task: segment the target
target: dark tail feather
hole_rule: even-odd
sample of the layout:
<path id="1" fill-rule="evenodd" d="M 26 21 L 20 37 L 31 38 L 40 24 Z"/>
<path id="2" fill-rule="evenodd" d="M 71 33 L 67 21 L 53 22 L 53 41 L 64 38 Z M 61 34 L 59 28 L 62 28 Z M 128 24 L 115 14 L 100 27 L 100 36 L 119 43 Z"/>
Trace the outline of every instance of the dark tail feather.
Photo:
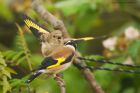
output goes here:
<path id="1" fill-rule="evenodd" d="M 42 72 L 37 72 L 39 71 L 36 72 L 28 78 L 25 82 L 25 83 L 29 83 L 33 81 L 36 77 L 40 75 Z"/>
<path id="2" fill-rule="evenodd" d="M 24 24 L 27 25 L 27 22 L 26 24 L 25 20 L 29 20 L 32 24 L 35 24 L 39 26 L 41 25 L 37 24 L 37 22 L 36 22 L 28 16 L 26 14 L 22 14 L 22 17 L 24 21 Z M 40 33 L 38 29 L 35 29 L 35 28 L 31 26 L 30 28 L 29 26 L 29 28 L 34 35 L 38 38 L 40 37 Z"/>
<path id="3" fill-rule="evenodd" d="M 35 21 L 25 14 L 22 14 L 22 17 L 24 21 L 24 24 L 26 24 L 34 35 L 38 38 L 40 38 L 41 32 L 41 30 L 45 31 L 47 33 L 48 32 L 49 34 L 49 30 L 46 28 L 45 28 L 39 24 Z"/>

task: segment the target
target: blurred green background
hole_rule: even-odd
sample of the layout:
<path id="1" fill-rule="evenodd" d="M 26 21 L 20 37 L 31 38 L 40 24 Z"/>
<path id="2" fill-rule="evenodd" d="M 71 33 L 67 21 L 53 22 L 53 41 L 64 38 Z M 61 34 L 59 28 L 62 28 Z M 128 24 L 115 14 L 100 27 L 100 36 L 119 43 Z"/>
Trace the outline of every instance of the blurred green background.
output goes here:
<path id="1" fill-rule="evenodd" d="M 77 38 L 89 36 L 96 37 L 106 35 L 109 37 L 93 41 L 85 42 L 78 44 L 78 49 L 83 56 L 90 57 L 98 58 L 103 57 L 108 58 L 116 62 L 120 62 L 124 63 L 140 65 L 140 11 L 140 0 L 43 0 L 44 7 L 50 11 L 54 15 L 60 19 L 64 21 L 66 27 L 72 37 Z M 20 13 L 27 13 L 31 18 L 36 20 L 39 23 L 45 26 L 47 25 L 49 29 L 49 27 L 39 15 L 32 9 L 31 4 L 31 0 L 0 0 L 0 93 L 28 93 L 27 87 L 24 83 L 28 76 L 30 72 L 29 64 L 31 64 L 33 68 L 37 67 L 43 59 L 40 49 L 39 41 L 36 39 L 30 31 L 21 31 L 17 28 L 15 23 L 18 23 L 23 29 L 21 22 L 23 21 L 20 16 Z M 120 73 L 116 72 L 100 71 L 94 71 L 93 73 L 95 76 L 97 81 L 101 86 L 106 93 L 140 93 L 140 75 L 136 74 Z M 95 93 L 91 88 L 78 69 L 73 66 L 72 65 L 69 69 L 63 72 L 63 76 L 66 83 L 66 89 L 67 93 Z M 35 80 L 30 84 L 32 93 L 60 93 L 59 87 L 57 85 L 55 81 L 52 77 L 46 79 L 44 74 Z M 111 68 L 119 68 L 121 67 L 105 64 L 99 65 L 91 62 L 87 62 L 88 65 L 93 66 L 101 66 Z M 134 69 L 132 68 L 123 68 L 126 69 Z M 139 69 L 135 69 L 139 71 Z"/>

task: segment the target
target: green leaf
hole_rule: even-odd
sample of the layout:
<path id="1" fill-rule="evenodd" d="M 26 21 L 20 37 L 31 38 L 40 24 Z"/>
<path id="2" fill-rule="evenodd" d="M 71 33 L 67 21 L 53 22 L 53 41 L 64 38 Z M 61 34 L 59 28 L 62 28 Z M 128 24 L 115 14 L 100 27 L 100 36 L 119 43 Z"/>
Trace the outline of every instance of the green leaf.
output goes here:
<path id="1" fill-rule="evenodd" d="M 23 62 L 25 61 L 26 57 L 25 56 L 23 57 L 18 60 L 17 59 L 16 65 L 18 65 Z"/>
<path id="2" fill-rule="evenodd" d="M 8 67 L 5 67 L 5 71 L 6 70 L 11 73 L 16 74 L 18 73 L 14 70 Z"/>
<path id="3" fill-rule="evenodd" d="M 11 78 L 10 72 L 9 72 L 4 68 L 3 67 L 2 72 L 3 74 L 10 78 Z"/>
<path id="4" fill-rule="evenodd" d="M 19 59 L 24 53 L 24 51 L 21 51 L 17 53 L 12 59 L 12 61 L 15 61 Z"/>
<path id="5" fill-rule="evenodd" d="M 11 86 L 14 87 L 18 87 L 22 85 L 25 85 L 25 81 L 27 80 L 28 76 L 26 76 L 21 79 L 14 79 L 10 80 Z"/>
<path id="6" fill-rule="evenodd" d="M 7 93 L 9 91 L 10 92 L 11 91 L 11 87 L 8 81 L 6 76 L 3 76 L 3 83 L 2 81 L 3 89 L 3 93 Z"/>
<path id="7" fill-rule="evenodd" d="M 136 58 L 136 56 L 137 56 L 140 49 L 140 40 L 136 40 L 130 44 L 127 50 L 129 55 L 130 55 L 134 58 Z"/>
<path id="8" fill-rule="evenodd" d="M 3 56 L 1 52 L 0 53 L 0 64 L 1 64 L 5 66 L 6 66 L 5 59 L 4 61 Z"/>
<path id="9" fill-rule="evenodd" d="M 4 65 L 5 67 L 6 65 L 3 59 L 1 57 L 0 59 L 0 64 Z"/>
<path id="10" fill-rule="evenodd" d="M 8 51 L 3 52 L 4 57 L 7 59 L 12 59 L 17 53 L 17 52 L 10 50 Z"/>
<path id="11" fill-rule="evenodd" d="M 21 79 L 14 79 L 12 80 L 11 81 L 11 86 L 13 87 L 20 86 L 21 82 Z"/>

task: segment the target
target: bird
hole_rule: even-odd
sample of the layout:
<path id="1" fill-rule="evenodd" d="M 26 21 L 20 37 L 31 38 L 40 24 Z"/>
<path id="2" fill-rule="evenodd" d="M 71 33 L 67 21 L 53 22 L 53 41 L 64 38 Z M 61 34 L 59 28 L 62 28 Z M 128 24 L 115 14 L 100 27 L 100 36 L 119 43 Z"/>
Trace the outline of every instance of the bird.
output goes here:
<path id="1" fill-rule="evenodd" d="M 36 38 L 38 38 L 41 44 L 41 50 L 44 57 L 44 59 L 39 66 L 35 69 L 33 74 L 26 80 L 26 83 L 28 83 L 32 82 L 35 78 L 44 73 L 51 74 L 55 75 L 56 74 L 63 71 L 68 68 L 71 64 L 74 58 L 75 58 L 75 54 L 77 46 L 77 42 L 78 43 L 82 41 L 86 41 L 96 39 L 98 38 L 91 37 L 77 38 L 78 39 L 73 38 L 67 39 L 69 40 L 64 40 L 63 36 L 61 31 L 57 30 L 51 32 L 47 29 L 46 29 L 41 26 L 36 22 L 26 15 L 23 15 L 23 18 L 24 22 L 26 25 L 31 31 Z"/>
<path id="2" fill-rule="evenodd" d="M 75 54 L 77 47 L 77 43 L 82 42 L 80 41 L 85 41 L 94 39 L 95 38 L 87 37 L 86 38 L 82 38 L 70 40 L 65 43 L 64 45 L 57 47 L 46 57 L 44 59 L 41 63 L 37 68 L 33 74 L 33 75 L 30 76 L 26 81 L 26 83 L 30 83 L 31 82 L 37 77 L 43 73 L 45 73 L 49 75 L 49 74 L 53 74 L 54 75 L 61 72 L 65 70 L 71 65 L 74 58 L 75 58 Z"/>
<path id="3" fill-rule="evenodd" d="M 41 64 L 41 66 L 40 64 L 36 70 L 35 70 L 34 74 L 30 76 L 26 82 L 27 83 L 29 83 L 37 77 L 43 73 L 50 74 L 56 74 L 63 71 L 68 68 L 71 64 L 75 56 L 75 53 L 77 45 L 75 41 L 73 40 L 69 40 L 71 41 L 68 41 L 62 46 L 55 49 L 54 50 L 50 55 L 47 56 L 49 57 L 44 58 L 44 59 Z"/>

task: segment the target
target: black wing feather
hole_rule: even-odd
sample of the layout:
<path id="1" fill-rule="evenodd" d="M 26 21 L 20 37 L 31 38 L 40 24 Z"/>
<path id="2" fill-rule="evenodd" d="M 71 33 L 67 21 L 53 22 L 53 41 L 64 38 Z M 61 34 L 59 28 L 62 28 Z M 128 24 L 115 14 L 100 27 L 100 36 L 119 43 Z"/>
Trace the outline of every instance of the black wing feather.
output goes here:
<path id="1" fill-rule="evenodd" d="M 22 17 L 23 15 L 24 22 L 29 28 L 34 35 L 38 38 L 40 38 L 40 36 L 42 32 L 48 34 L 49 34 L 49 30 L 46 28 L 44 28 L 32 19 L 26 15 L 23 14 Z"/>
<path id="2" fill-rule="evenodd" d="M 73 51 L 72 54 L 69 56 L 68 57 L 65 61 L 60 64 L 64 64 L 67 63 L 71 61 L 74 55 Z"/>
<path id="3" fill-rule="evenodd" d="M 56 64 L 58 61 L 53 59 L 52 57 L 48 57 L 44 59 L 41 64 L 38 68 L 37 70 L 46 69 L 48 66 Z"/>
<path id="4" fill-rule="evenodd" d="M 25 14 L 22 14 L 22 17 L 25 21 L 27 19 L 31 21 L 40 27 L 46 30 L 46 32 L 50 32 L 49 31 L 48 29 L 43 27 L 43 26 L 39 24 L 34 20 Z M 25 23 L 25 22 L 24 21 L 24 23 Z"/>

